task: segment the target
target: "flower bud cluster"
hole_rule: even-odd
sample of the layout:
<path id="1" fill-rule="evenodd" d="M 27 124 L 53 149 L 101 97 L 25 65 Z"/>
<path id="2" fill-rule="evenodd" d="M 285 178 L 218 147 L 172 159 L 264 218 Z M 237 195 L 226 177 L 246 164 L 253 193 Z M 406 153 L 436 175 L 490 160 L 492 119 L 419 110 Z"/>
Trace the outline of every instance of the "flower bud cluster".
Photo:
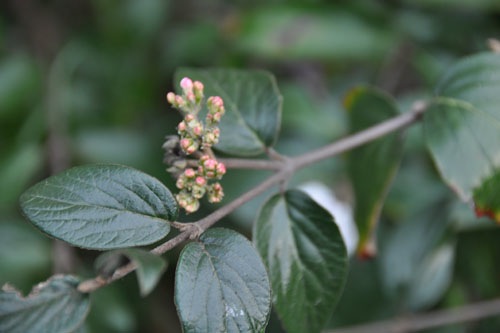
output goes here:
<path id="1" fill-rule="evenodd" d="M 211 96 L 206 101 L 207 114 L 204 122 L 199 121 L 198 114 L 203 107 L 204 97 L 204 87 L 202 83 L 185 77 L 181 81 L 182 96 L 169 91 L 166 97 L 168 102 L 175 108 L 179 109 L 185 118 L 177 125 L 179 137 L 178 146 L 185 155 L 200 156 L 197 169 L 185 168 L 182 172 L 176 165 L 175 169 L 177 177 L 176 187 L 180 190 L 176 197 L 179 204 L 189 214 L 199 209 L 199 200 L 206 195 L 210 203 L 217 203 L 221 201 L 224 195 L 222 187 L 218 181 L 226 172 L 225 165 L 214 158 L 212 153 L 206 154 L 207 151 L 211 152 L 211 147 L 218 143 L 220 134 L 219 123 L 225 112 L 224 104 L 222 98 L 218 96 Z M 177 159 L 175 162 L 180 165 Z"/>

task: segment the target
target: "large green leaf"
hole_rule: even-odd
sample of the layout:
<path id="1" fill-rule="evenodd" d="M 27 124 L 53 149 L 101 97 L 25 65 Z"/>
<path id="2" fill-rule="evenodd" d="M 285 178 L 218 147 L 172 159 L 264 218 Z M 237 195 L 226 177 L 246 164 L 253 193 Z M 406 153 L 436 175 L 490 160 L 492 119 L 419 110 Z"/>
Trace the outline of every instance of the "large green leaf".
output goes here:
<path id="1" fill-rule="evenodd" d="M 276 59 L 291 59 L 332 61 L 373 60 L 385 55 L 392 42 L 394 43 L 397 35 L 381 22 L 374 24 L 363 18 L 362 13 L 356 13 L 329 6 L 308 6 L 292 7 L 287 2 L 286 6 L 263 7 L 259 10 L 250 11 L 243 17 L 242 26 L 235 41 L 237 47 L 245 53 L 262 57 Z M 370 8 L 367 3 L 365 8 Z"/>
<path id="2" fill-rule="evenodd" d="M 350 177 L 355 192 L 355 208 L 354 215 L 360 236 L 358 247 L 358 255 L 362 257 L 373 257 L 376 252 L 376 227 L 386 194 L 395 175 L 402 157 L 402 142 L 400 133 L 393 133 L 378 139 L 368 144 L 353 150 L 349 155 L 348 165 Z M 352 90 L 345 99 L 345 106 L 349 113 L 351 132 L 357 132 L 379 123 L 390 118 L 398 115 L 397 107 L 387 95 L 376 89 L 365 87 L 359 87 Z"/>
<path id="3" fill-rule="evenodd" d="M 176 273 L 175 290 L 175 299 L 184 332 L 263 332 L 266 327 L 271 305 L 270 286 L 266 270 L 256 250 L 246 238 L 231 230 L 218 228 L 209 230 L 200 237 L 199 241 L 188 244 L 183 250 L 180 256 Z"/>
<path id="4" fill-rule="evenodd" d="M 6 285 L 0 293 L 0 332 L 19 333 L 31 332 L 44 333 L 55 333 L 72 332 L 81 326 L 89 310 L 89 298 L 87 294 L 83 294 L 77 291 L 78 280 L 71 276 L 55 276 L 47 281 L 36 286 L 26 298 L 22 297 L 19 292 Z"/>
<path id="5" fill-rule="evenodd" d="M 175 220 L 177 213 L 177 204 L 169 190 L 156 179 L 135 169 L 119 165 L 104 164 L 100 165 L 89 165 L 72 168 L 39 183 L 26 191 L 21 197 L 21 208 L 29 220 L 37 227 L 49 235 L 77 246 L 93 249 L 108 249 L 147 245 L 164 238 L 170 231 L 169 221 Z"/>
<path id="6" fill-rule="evenodd" d="M 235 155 L 244 156 L 256 155 L 264 152 L 267 147 L 271 147 L 276 141 L 281 119 L 282 98 L 278 89 L 275 78 L 269 73 L 262 71 L 251 71 L 223 69 L 198 69 L 182 68 L 177 71 L 175 76 L 176 84 L 184 77 L 189 77 L 194 80 L 199 80 L 205 85 L 205 96 L 213 96 L 217 95 L 223 98 L 226 111 L 220 124 L 221 133 L 219 143 L 215 146 L 218 150 Z"/>
<path id="7" fill-rule="evenodd" d="M 116 269 L 123 264 L 123 256 L 135 263 L 138 280 L 141 296 L 146 296 L 153 290 L 167 267 L 167 262 L 160 256 L 145 250 L 132 248 L 128 248 L 104 253 L 97 258 L 95 262 L 96 270 L 101 274 L 106 276 L 111 275 L 114 271 Z"/>
<path id="8" fill-rule="evenodd" d="M 492 176 L 500 166 L 500 55 L 493 53 L 484 53 L 470 57 L 458 62 L 443 78 L 437 88 L 438 97 L 431 103 L 424 117 L 425 134 L 428 146 L 441 175 L 449 186 L 454 189 L 464 201 L 468 201 L 472 198 L 473 190 L 481 185 L 484 180 Z"/>
<path id="9" fill-rule="evenodd" d="M 277 312 L 281 319 L 284 326 L 289 333 L 318 332 L 323 328 L 331 314 L 335 305 L 339 299 L 346 279 L 348 262 L 347 254 L 341 234 L 331 215 L 302 191 L 293 190 L 273 196 L 263 207 L 254 226 L 254 241 L 269 271 L 273 293 L 273 301 Z"/>

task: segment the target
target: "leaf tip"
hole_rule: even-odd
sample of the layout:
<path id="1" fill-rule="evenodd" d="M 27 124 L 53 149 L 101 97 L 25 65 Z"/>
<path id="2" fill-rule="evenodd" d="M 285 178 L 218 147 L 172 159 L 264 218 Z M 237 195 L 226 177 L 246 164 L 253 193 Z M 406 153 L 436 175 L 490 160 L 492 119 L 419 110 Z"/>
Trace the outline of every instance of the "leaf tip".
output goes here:
<path id="1" fill-rule="evenodd" d="M 364 261 L 370 260 L 374 259 L 377 255 L 377 249 L 376 245 L 374 241 L 370 239 L 370 240 L 367 241 L 363 243 L 360 243 L 360 246 L 358 247 L 357 256 L 358 259 Z"/>
<path id="2" fill-rule="evenodd" d="M 356 100 L 357 96 L 365 90 L 366 89 L 362 86 L 358 86 L 348 91 L 343 100 L 343 105 L 346 110 L 351 110 Z"/>

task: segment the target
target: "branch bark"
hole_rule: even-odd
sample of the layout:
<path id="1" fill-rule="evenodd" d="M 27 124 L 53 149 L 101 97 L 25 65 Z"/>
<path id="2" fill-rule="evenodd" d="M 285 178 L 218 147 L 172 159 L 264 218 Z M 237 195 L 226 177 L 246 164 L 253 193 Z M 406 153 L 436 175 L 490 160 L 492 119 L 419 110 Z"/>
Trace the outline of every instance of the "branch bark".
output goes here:
<path id="1" fill-rule="evenodd" d="M 198 221 L 191 223 L 185 223 L 186 226 L 180 234 L 155 248 L 151 252 L 159 255 L 164 253 L 188 239 L 194 239 L 207 229 L 242 205 L 256 197 L 270 188 L 279 184 L 285 181 L 293 175 L 298 170 L 322 160 L 332 157 L 377 139 L 395 131 L 403 129 L 419 121 L 422 115 L 426 110 L 426 104 L 422 102 L 415 103 L 410 111 L 369 128 L 349 136 L 311 152 L 293 157 L 282 157 L 280 160 L 272 161 L 273 168 L 279 165 L 278 171 L 259 184 L 231 202 Z M 101 276 L 82 282 L 78 287 L 78 291 L 86 293 L 91 292 L 120 278 L 135 270 L 135 266 L 129 264 L 116 270 L 110 278 L 105 278 Z"/>
<path id="2" fill-rule="evenodd" d="M 324 333 L 405 333 L 416 332 L 424 330 L 443 326 L 468 322 L 497 315 L 500 315 L 500 298 L 495 300 L 485 301 L 467 305 L 457 308 L 452 309 L 440 310 L 433 312 L 397 318 L 389 320 L 350 327 L 325 331 Z"/>

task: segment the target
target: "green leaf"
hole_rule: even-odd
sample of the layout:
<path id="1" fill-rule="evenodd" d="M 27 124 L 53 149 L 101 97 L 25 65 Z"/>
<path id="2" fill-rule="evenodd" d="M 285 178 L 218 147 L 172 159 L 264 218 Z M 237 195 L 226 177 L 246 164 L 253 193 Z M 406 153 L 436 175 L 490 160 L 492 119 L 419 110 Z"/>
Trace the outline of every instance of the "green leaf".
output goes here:
<path id="1" fill-rule="evenodd" d="M 424 127 L 427 144 L 437 167 L 442 177 L 449 186 L 454 189 L 462 200 L 469 201 L 475 188 L 479 187 L 485 180 L 493 175 L 500 166 L 500 55 L 492 53 L 484 53 L 470 57 L 458 62 L 443 78 L 437 88 L 437 95 L 442 96 L 435 99 L 430 105 L 424 116 Z"/>
<path id="2" fill-rule="evenodd" d="M 368 60 L 372 61 L 386 54 L 391 43 L 395 43 L 396 34 L 381 23 L 374 24 L 363 18 L 363 13 L 344 10 L 338 7 L 334 10 L 329 6 L 325 7 L 317 6 L 313 9 L 302 6 L 294 7 L 288 4 L 284 6 L 275 6 L 249 11 L 243 18 L 240 31 L 235 41 L 238 48 L 247 54 L 260 57 L 289 61 L 293 59 L 306 60 L 317 60 L 325 62 L 339 61 Z M 365 9 L 370 7 L 367 3 Z"/>
<path id="3" fill-rule="evenodd" d="M 300 332 L 319 332 L 325 325 L 340 297 L 346 279 L 348 262 L 347 254 L 341 234 L 331 215 L 302 191 L 292 190 L 273 196 L 263 207 L 254 226 L 254 241 L 269 271 L 273 293 L 273 302 L 285 328 L 289 333 Z"/>
<path id="4" fill-rule="evenodd" d="M 112 274 L 114 270 L 124 264 L 122 260 L 124 256 L 134 263 L 137 267 L 136 273 L 137 271 L 138 280 L 141 296 L 147 296 L 155 287 L 167 267 L 167 262 L 161 257 L 145 250 L 130 248 L 129 249 L 115 250 L 116 251 L 107 252 L 98 257 L 95 262 L 95 266 L 97 271 L 104 276 L 108 276 Z"/>
<path id="5" fill-rule="evenodd" d="M 350 152 L 348 162 L 348 168 L 355 195 L 355 205 L 354 216 L 360 236 L 357 251 L 359 256 L 363 258 L 372 257 L 376 254 L 376 228 L 384 201 L 389 188 L 396 173 L 402 157 L 402 142 L 400 133 L 394 133 L 373 141 Z M 367 87 L 357 87 L 348 94 L 344 104 L 349 113 L 351 132 L 357 132 L 393 117 L 399 114 L 396 105 L 387 95 L 376 89 Z"/>
<path id="6" fill-rule="evenodd" d="M 78 280 L 71 276 L 55 276 L 47 281 L 36 286 L 26 298 L 22 297 L 19 292 L 8 286 L 4 286 L 0 294 L 0 332 L 21 333 L 29 332 L 46 333 L 55 333 L 72 332 L 81 326 L 88 313 L 90 304 L 88 294 L 83 294 L 77 291 Z"/>
<path id="7" fill-rule="evenodd" d="M 72 168 L 39 183 L 26 191 L 21 197 L 21 208 L 28 219 L 45 233 L 74 245 L 91 249 L 108 249 L 130 247 L 151 244 L 165 237 L 170 231 L 169 221 L 175 220 L 177 213 L 177 204 L 169 190 L 155 178 L 132 168 L 113 164 L 98 164 Z"/>
<path id="8" fill-rule="evenodd" d="M 281 119 L 282 98 L 278 89 L 274 76 L 264 71 L 252 71 L 221 69 L 198 69 L 182 68 L 175 73 L 176 87 L 183 77 L 189 77 L 194 80 L 200 80 L 205 86 L 205 97 L 219 95 L 224 101 L 226 112 L 221 121 L 220 126 L 221 133 L 219 142 L 214 148 L 227 153 L 242 156 L 258 155 L 274 144 L 277 138 Z"/>
<path id="9" fill-rule="evenodd" d="M 226 229 L 217 228 L 208 230 L 200 237 L 199 241 L 188 244 L 183 250 L 180 256 L 176 273 L 175 288 L 175 299 L 184 332 L 263 332 L 267 324 L 271 305 L 270 286 L 266 270 L 256 250 L 246 238 L 233 231 Z"/>

